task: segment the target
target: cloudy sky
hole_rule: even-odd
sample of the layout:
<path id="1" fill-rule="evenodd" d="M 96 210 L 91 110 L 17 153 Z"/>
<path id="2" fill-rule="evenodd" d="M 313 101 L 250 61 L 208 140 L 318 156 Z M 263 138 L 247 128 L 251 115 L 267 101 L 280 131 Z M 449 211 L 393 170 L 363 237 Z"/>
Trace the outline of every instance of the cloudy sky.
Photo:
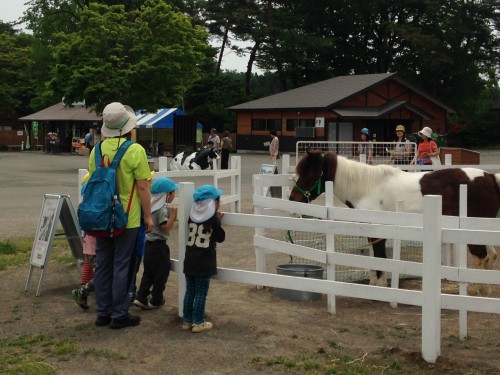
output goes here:
<path id="1" fill-rule="evenodd" d="M 26 4 L 27 0 L 0 0 L 0 9 L 2 9 L 1 13 L 0 18 L 3 22 L 11 22 L 16 20 L 23 15 L 23 13 L 27 8 Z M 234 70 L 239 71 L 246 71 L 247 57 L 239 58 L 234 52 L 230 52 L 225 54 L 223 58 L 222 69 Z"/>

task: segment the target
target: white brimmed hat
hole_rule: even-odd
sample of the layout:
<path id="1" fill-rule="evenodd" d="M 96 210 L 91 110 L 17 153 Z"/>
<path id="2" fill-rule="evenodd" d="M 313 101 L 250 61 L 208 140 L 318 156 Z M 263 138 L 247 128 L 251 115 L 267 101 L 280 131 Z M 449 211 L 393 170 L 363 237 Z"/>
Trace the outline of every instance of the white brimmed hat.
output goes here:
<path id="1" fill-rule="evenodd" d="M 130 132 L 137 124 L 137 118 L 132 108 L 117 102 L 113 102 L 106 106 L 103 111 L 103 124 L 101 130 L 102 135 L 108 138 L 122 136 Z"/>
<path id="2" fill-rule="evenodd" d="M 423 129 L 419 131 L 419 135 L 420 134 L 427 136 L 429 138 L 431 137 L 432 133 L 432 129 L 429 127 L 424 127 Z"/>
<path id="3" fill-rule="evenodd" d="M 208 220 L 216 213 L 216 207 L 215 200 L 223 194 L 223 191 L 218 189 L 211 185 L 204 185 L 195 190 L 193 196 L 194 202 L 191 208 L 190 213 L 190 217 L 193 222 L 198 223 L 202 223 Z"/>

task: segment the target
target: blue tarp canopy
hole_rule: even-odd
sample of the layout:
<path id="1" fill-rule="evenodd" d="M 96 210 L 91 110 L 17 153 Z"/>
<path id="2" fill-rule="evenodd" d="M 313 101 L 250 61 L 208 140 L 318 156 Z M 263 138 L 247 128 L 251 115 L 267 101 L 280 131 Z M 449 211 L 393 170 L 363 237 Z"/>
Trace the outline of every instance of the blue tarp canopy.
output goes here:
<path id="1" fill-rule="evenodd" d="M 136 128 L 152 128 L 173 129 L 174 115 L 186 115 L 181 109 L 177 108 L 163 108 L 154 113 L 137 113 L 137 123 Z M 202 124 L 197 121 L 197 128 L 202 130 Z"/>

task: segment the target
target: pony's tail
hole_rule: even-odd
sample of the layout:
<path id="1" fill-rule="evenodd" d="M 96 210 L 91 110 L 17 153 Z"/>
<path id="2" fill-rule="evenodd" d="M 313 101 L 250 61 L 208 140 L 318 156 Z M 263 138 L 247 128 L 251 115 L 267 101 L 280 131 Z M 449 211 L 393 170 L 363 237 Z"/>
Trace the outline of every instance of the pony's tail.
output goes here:
<path id="1" fill-rule="evenodd" d="M 496 173 L 495 175 L 494 173 L 495 181 L 496 179 L 497 188 L 497 192 L 500 197 L 500 173 Z M 500 217 L 500 208 L 499 211 L 497 213 L 497 217 Z"/>

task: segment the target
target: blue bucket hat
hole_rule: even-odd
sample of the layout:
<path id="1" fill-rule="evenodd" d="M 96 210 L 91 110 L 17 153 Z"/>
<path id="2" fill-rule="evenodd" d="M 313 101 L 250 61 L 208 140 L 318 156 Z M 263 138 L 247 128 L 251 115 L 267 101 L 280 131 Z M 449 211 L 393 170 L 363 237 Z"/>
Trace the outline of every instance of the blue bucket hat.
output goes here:
<path id="1" fill-rule="evenodd" d="M 194 191 L 193 198 L 195 202 L 201 201 L 209 199 L 216 199 L 222 195 L 223 191 L 215 188 L 214 186 L 210 185 L 206 184 L 208 185 L 203 185 Z"/>
<path id="2" fill-rule="evenodd" d="M 366 134 L 364 135 L 370 136 L 370 132 L 368 128 L 365 128 L 361 129 L 361 134 Z"/>
<path id="3" fill-rule="evenodd" d="M 159 178 L 154 180 L 151 187 L 151 194 L 169 193 L 178 189 L 179 185 L 175 183 L 170 179 L 166 177 L 161 177 Z"/>

